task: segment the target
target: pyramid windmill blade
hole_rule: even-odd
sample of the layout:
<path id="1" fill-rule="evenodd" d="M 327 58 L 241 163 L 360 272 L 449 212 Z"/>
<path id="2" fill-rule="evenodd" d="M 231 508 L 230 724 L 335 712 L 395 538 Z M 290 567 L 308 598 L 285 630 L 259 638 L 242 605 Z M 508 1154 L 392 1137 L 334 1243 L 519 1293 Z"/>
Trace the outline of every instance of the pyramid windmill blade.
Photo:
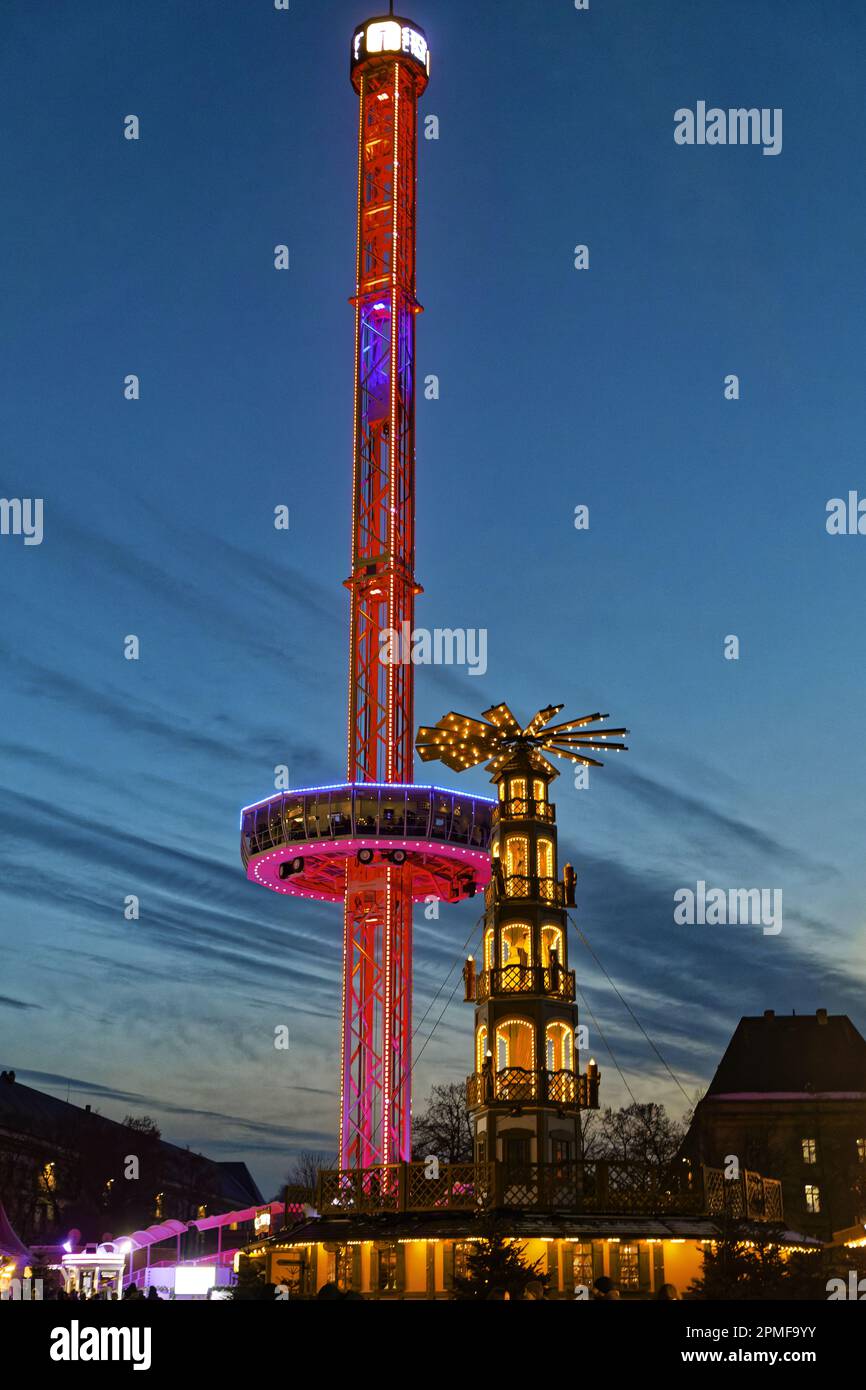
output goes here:
<path id="1" fill-rule="evenodd" d="M 469 732 L 476 736 L 484 735 L 498 737 L 498 730 L 494 725 L 470 716 L 451 711 L 439 721 L 439 727 L 458 732 Z"/>
<path id="2" fill-rule="evenodd" d="M 549 727 L 546 731 L 548 736 L 560 733 L 565 733 L 577 730 L 595 722 L 608 718 L 609 714 L 597 712 L 593 714 L 581 717 L 576 720 L 571 720 L 559 725 Z"/>
<path id="3" fill-rule="evenodd" d="M 555 715 L 559 713 L 564 706 L 561 704 L 557 705 L 552 705 L 538 711 L 523 731 L 524 736 L 533 737 L 541 731 Z"/>
<path id="4" fill-rule="evenodd" d="M 507 704 L 503 702 L 483 712 L 483 717 L 490 720 L 500 730 L 508 734 L 521 734 L 521 727 Z"/>
<path id="5" fill-rule="evenodd" d="M 619 737 L 627 735 L 630 731 L 626 728 L 587 729 L 581 731 L 571 732 L 562 732 L 558 733 L 549 731 L 548 736 L 560 742 L 582 742 L 596 740 L 606 740 L 612 737 Z"/>
<path id="6" fill-rule="evenodd" d="M 570 748 L 564 748 L 558 747 L 552 744 L 546 744 L 545 749 L 559 757 L 587 766 L 601 767 L 605 766 L 602 762 L 598 760 L 577 752 Z"/>
<path id="7" fill-rule="evenodd" d="M 618 735 L 628 733 L 627 728 L 613 728 L 607 733 L 601 733 L 597 730 L 589 730 L 584 734 L 554 734 L 550 741 L 554 744 L 564 744 L 568 748 L 626 748 L 626 744 L 620 744 Z"/>

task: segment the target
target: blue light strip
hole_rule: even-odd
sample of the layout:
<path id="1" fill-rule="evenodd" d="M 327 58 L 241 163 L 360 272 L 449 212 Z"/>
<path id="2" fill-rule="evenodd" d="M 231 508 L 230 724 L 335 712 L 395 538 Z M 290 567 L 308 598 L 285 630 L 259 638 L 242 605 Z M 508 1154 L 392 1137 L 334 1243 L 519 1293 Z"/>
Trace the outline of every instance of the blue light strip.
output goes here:
<path id="1" fill-rule="evenodd" d="M 476 796 L 450 789 L 432 786 L 422 786 L 415 784 L 388 784 L 363 782 L 334 784 L 325 786 L 302 788 L 294 788 L 272 794 L 268 797 L 242 807 L 241 816 L 248 811 L 273 801 L 276 797 L 309 795 L 332 790 L 341 791 L 400 790 L 442 793 L 492 806 L 497 804 L 496 799 Z"/>

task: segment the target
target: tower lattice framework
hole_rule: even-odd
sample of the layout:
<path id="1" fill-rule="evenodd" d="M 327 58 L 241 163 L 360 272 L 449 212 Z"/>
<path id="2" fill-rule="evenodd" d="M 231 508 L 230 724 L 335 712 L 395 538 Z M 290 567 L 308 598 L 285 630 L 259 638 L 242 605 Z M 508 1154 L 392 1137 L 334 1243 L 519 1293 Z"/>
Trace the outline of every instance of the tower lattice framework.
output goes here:
<path id="1" fill-rule="evenodd" d="M 417 585 L 414 574 L 415 410 L 416 220 L 417 107 L 428 73 L 426 41 L 416 25 L 392 17 L 366 24 L 353 39 L 352 81 L 359 98 L 355 352 L 352 549 L 348 710 L 348 779 L 350 783 L 411 784 L 413 776 L 413 668 L 410 662 L 382 661 L 383 633 L 412 633 Z M 409 868 L 379 862 L 368 867 L 347 860 L 344 908 L 340 1165 L 347 1168 L 408 1159 L 410 1151 L 412 893 Z"/>

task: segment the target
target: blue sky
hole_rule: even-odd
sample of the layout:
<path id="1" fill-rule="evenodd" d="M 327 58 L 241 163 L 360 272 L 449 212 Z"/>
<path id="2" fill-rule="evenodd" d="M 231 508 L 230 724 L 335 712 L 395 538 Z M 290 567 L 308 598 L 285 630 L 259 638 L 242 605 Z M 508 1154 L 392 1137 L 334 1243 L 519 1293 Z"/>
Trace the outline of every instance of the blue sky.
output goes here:
<path id="1" fill-rule="evenodd" d="M 566 771 L 555 787 L 562 854 L 578 867 L 581 926 L 691 1096 L 707 1081 L 741 1012 L 829 1009 L 864 1025 L 863 593 L 866 538 L 826 535 L 826 501 L 866 485 L 863 463 L 863 192 L 862 7 L 764 0 L 591 3 L 418 3 L 434 62 L 423 110 L 440 117 L 440 140 L 420 142 L 419 370 L 440 376 L 440 400 L 418 402 L 418 623 L 489 630 L 488 674 L 419 668 L 417 722 L 507 699 L 524 716 L 552 701 L 577 714 L 601 708 L 631 728 L 631 751 L 577 792 Z M 45 498 L 43 545 L 0 536 L 0 844 L 0 1059 L 24 1080 L 113 1114 L 152 1113 L 169 1139 L 249 1163 L 264 1188 L 275 1188 L 293 1149 L 334 1146 L 339 1035 L 339 914 L 252 888 L 238 862 L 238 808 L 270 791 L 275 763 L 288 763 L 295 786 L 338 780 L 344 772 L 350 496 L 355 99 L 348 81 L 349 39 L 364 10 L 343 0 L 294 0 L 287 14 L 263 0 L 5 2 L 0 50 L 3 185 L 0 496 Z M 684 1103 L 587 954 L 573 941 L 571 965 L 636 1096 Z M 673 925 L 673 892 L 697 882 L 784 890 L 784 932 Z M 673 111 L 697 104 L 783 108 L 784 150 L 676 146 Z M 416 1017 L 456 962 L 477 913 L 469 904 L 417 925 Z M 416 1068 L 416 1096 L 469 1070 L 471 1013 L 457 995 Z M 598 1038 L 605 1104 L 629 1098 Z M 125 894 L 140 895 L 141 921 L 123 920 Z M 141 376 L 141 400 L 123 400 L 123 377 Z M 291 271 L 273 270 L 277 242 L 290 245 Z M 276 1024 L 290 1025 L 289 1054 L 273 1050 Z M 292 508 L 288 533 L 272 529 L 277 503 Z M 140 636 L 141 661 L 122 659 L 127 633 Z M 126 114 L 140 116 L 141 140 L 121 138 Z M 575 244 L 590 245 L 590 270 L 574 271 Z M 723 660 L 725 635 L 740 636 L 740 661 Z M 724 400 L 726 374 L 740 375 L 741 399 Z M 590 506 L 590 530 L 574 530 L 574 506 Z"/>

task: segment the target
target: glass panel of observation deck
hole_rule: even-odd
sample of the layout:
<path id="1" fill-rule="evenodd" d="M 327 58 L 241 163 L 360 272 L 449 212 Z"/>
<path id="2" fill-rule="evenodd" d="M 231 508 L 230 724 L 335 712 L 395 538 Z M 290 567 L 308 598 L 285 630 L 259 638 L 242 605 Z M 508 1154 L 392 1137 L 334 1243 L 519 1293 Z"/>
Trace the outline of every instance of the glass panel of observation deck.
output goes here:
<path id="1" fill-rule="evenodd" d="M 388 792 L 383 789 L 380 793 L 379 829 L 380 835 L 393 836 L 401 838 L 405 837 L 405 816 L 406 806 L 405 795 L 402 791 Z"/>
<path id="2" fill-rule="evenodd" d="M 444 840 L 449 838 L 453 805 L 453 797 L 438 792 L 435 797 L 431 828 L 431 838 Z"/>
<path id="3" fill-rule="evenodd" d="M 424 837 L 428 834 L 429 812 L 429 798 L 421 794 L 407 795 L 406 802 L 406 837 Z"/>
<path id="4" fill-rule="evenodd" d="M 361 836 L 368 835 L 375 835 L 377 830 L 378 804 L 378 797 L 377 792 L 356 795 L 355 806 L 355 815 L 356 833 Z"/>

